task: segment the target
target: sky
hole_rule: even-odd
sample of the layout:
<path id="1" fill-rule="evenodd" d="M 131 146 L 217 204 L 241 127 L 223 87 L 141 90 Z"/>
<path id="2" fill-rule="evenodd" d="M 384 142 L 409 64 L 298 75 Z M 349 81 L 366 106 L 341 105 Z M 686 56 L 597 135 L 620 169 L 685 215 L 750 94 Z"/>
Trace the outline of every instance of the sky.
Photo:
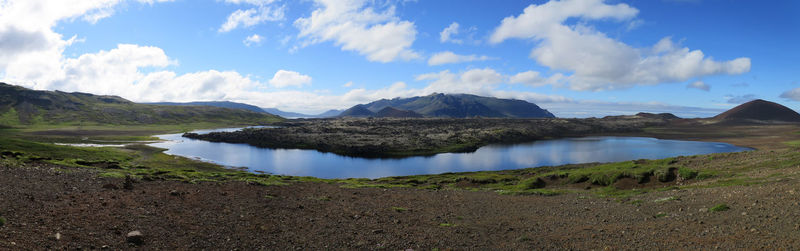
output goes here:
<path id="1" fill-rule="evenodd" d="M 667 111 L 683 117 L 708 117 L 753 99 L 771 100 L 800 111 L 800 16 L 800 1 L 677 0 L 565 0 L 559 1 L 409 0 L 0 0 L 0 81 L 39 90 L 57 90 L 119 96 L 137 102 L 233 101 L 288 111 L 314 114 L 386 98 L 421 96 L 436 93 L 463 93 L 531 101 L 561 117 L 585 117 Z"/>

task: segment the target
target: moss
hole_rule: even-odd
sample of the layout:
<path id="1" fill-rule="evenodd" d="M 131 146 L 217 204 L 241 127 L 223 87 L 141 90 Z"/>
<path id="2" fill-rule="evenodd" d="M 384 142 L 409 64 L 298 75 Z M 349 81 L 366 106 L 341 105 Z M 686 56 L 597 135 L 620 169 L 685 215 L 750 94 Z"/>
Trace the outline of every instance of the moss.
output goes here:
<path id="1" fill-rule="evenodd" d="M 795 140 L 793 141 L 788 141 L 782 142 L 785 144 L 791 147 L 798 148 L 796 147 L 800 147 L 800 140 Z"/>
<path id="2" fill-rule="evenodd" d="M 523 180 L 519 182 L 519 187 L 523 190 L 533 189 L 537 189 L 542 188 L 546 186 L 546 183 L 540 178 L 536 177 L 534 178 L 530 178 Z"/>
<path id="3" fill-rule="evenodd" d="M 125 178 L 126 176 L 126 174 L 125 173 L 117 172 L 107 172 L 99 174 L 100 177 L 115 178 Z"/>
<path id="4" fill-rule="evenodd" d="M 718 204 L 708 210 L 711 212 L 717 212 L 726 211 L 730 209 L 731 208 L 727 205 L 723 203 L 724 204 Z"/>
<path id="5" fill-rule="evenodd" d="M 0 217 L 0 227 L 4 226 L 5 225 L 7 221 L 6 218 L 5 218 L 1 216 Z"/>
<path id="6" fill-rule="evenodd" d="M 404 212 L 409 210 L 407 208 L 399 207 L 392 207 L 391 209 L 397 212 Z"/>
<path id="7" fill-rule="evenodd" d="M 684 167 L 680 167 L 679 169 L 678 167 L 678 175 L 684 179 L 692 179 L 698 176 L 699 172 L 696 170 Z"/>

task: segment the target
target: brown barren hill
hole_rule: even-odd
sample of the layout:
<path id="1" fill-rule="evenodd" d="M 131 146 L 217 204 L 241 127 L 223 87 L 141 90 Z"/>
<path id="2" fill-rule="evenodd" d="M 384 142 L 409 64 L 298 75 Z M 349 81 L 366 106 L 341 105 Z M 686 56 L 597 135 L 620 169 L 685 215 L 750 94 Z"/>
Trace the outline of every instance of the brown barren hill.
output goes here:
<path id="1" fill-rule="evenodd" d="M 749 122 L 800 122 L 800 114 L 791 109 L 779 104 L 759 99 L 742 104 L 712 118 L 715 120 L 722 121 Z"/>

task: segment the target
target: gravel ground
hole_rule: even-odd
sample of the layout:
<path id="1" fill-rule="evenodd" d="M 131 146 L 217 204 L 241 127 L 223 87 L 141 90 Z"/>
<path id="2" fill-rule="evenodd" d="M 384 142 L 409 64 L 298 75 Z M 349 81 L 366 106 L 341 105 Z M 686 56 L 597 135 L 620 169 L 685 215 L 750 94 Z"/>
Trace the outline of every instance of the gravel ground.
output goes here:
<path id="1" fill-rule="evenodd" d="M 0 166 L 0 215 L 7 220 L 0 228 L 0 249 L 180 249 L 279 250 L 362 249 L 416 250 L 445 249 L 650 249 L 778 249 L 795 250 L 800 248 L 800 187 L 795 175 L 759 185 L 675 190 L 638 195 L 628 199 L 600 198 L 587 193 L 564 194 L 555 196 L 515 196 L 459 190 L 442 190 L 347 188 L 325 183 L 299 183 L 283 186 L 260 186 L 239 182 L 193 184 L 169 181 L 141 181 L 133 183 L 132 189 L 125 189 L 125 179 L 98 178 L 93 171 L 42 164 L 30 164 L 26 167 Z M 126 234 L 139 230 L 143 235 L 141 244 L 128 241 Z M 729 210 L 713 213 L 709 208 L 723 203 L 729 206 Z M 780 172 L 800 172 L 800 166 Z"/>

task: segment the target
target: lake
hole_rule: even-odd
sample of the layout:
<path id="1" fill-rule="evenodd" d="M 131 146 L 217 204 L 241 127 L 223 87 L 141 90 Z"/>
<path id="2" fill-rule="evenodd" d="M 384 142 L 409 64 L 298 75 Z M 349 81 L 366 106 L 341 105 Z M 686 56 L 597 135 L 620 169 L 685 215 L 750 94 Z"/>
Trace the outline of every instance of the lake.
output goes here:
<path id="1" fill-rule="evenodd" d="M 165 141 L 148 145 L 168 149 L 165 153 L 198 159 L 231 167 L 247 167 L 249 171 L 294 176 L 310 176 L 322 178 L 372 178 L 453 172 L 486 171 L 597 162 L 614 162 L 639 159 L 658 159 L 671 157 L 752 150 L 724 143 L 668 140 L 640 137 L 591 137 L 544 140 L 528 143 L 508 145 L 490 145 L 482 147 L 471 153 L 445 153 L 424 157 L 413 157 L 398 159 L 370 159 L 344 156 L 312 150 L 288 149 L 272 149 L 260 148 L 244 144 L 217 143 L 184 138 L 179 134 L 156 135 Z M 238 128 L 206 130 L 194 131 L 201 134 L 213 131 L 234 131 Z"/>

